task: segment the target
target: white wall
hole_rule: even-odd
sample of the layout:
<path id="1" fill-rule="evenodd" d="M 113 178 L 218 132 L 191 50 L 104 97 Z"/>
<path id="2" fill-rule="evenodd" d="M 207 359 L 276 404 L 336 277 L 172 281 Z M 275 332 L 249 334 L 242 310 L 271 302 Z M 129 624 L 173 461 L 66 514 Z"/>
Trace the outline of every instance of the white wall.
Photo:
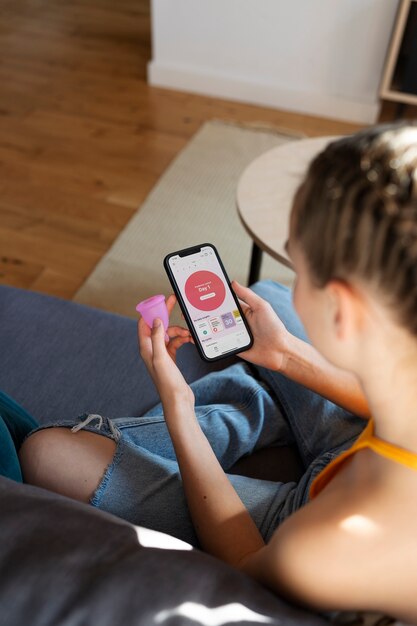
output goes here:
<path id="1" fill-rule="evenodd" d="M 148 68 L 149 84 L 219 97 L 352 121 L 373 122 L 378 114 L 378 90 L 389 40 L 399 0 L 152 0 L 153 58 Z"/>

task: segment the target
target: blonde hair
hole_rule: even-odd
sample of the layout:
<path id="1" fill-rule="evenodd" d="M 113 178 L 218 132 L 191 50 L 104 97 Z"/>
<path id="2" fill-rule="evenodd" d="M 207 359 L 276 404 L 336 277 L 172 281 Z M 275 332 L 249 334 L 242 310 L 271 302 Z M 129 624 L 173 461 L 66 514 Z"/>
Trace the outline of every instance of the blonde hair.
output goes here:
<path id="1" fill-rule="evenodd" d="M 351 280 L 356 277 L 373 285 L 393 310 L 399 322 L 417 336 L 417 124 L 410 122 L 376 126 L 331 143 L 310 164 L 306 177 L 298 192 L 294 208 L 293 236 L 305 254 L 313 282 L 320 288 L 332 279 Z"/>

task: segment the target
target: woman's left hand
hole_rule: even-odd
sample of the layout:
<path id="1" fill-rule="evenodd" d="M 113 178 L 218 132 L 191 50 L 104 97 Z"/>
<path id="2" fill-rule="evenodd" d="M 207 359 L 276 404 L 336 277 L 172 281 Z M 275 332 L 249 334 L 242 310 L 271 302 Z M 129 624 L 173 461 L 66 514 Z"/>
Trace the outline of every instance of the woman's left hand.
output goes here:
<path id="1" fill-rule="evenodd" d="M 141 316 L 138 322 L 138 336 L 140 353 L 159 393 L 163 404 L 179 399 L 194 406 L 194 397 L 193 393 L 176 364 L 176 353 L 179 348 L 186 343 L 193 342 L 189 330 L 178 326 L 170 326 L 167 330 L 168 340 L 166 339 L 163 325 L 161 320 L 155 320 L 153 329 L 149 328 Z M 172 295 L 167 298 L 167 307 L 170 315 L 176 303 L 176 296 Z"/>

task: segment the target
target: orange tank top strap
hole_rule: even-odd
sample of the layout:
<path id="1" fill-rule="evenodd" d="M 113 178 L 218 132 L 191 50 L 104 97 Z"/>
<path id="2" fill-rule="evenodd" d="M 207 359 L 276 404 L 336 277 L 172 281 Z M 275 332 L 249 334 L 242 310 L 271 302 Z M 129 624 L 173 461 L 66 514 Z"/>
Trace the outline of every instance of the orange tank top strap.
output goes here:
<path id="1" fill-rule="evenodd" d="M 386 458 L 401 464 L 411 469 L 417 470 L 417 454 L 373 436 L 374 428 L 374 423 L 371 418 L 364 430 L 354 444 L 347 450 L 334 459 L 313 481 L 310 488 L 310 499 L 316 497 L 338 472 L 346 460 L 359 450 L 365 448 L 369 448 L 378 454 Z"/>
<path id="2" fill-rule="evenodd" d="M 372 437 L 374 428 L 372 419 L 371 418 L 362 433 L 350 448 L 331 461 L 314 479 L 310 487 L 310 499 L 313 499 L 317 496 L 339 471 L 346 460 L 359 450 L 368 446 L 368 442 Z"/>

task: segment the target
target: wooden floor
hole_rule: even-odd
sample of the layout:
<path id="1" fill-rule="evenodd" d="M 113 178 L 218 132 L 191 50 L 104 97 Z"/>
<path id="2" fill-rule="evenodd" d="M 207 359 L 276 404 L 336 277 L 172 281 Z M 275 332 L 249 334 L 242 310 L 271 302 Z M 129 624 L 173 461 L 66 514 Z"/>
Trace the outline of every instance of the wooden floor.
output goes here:
<path id="1" fill-rule="evenodd" d="M 149 0 L 2 0 L 0 7 L 0 282 L 68 298 L 72 297 L 169 164 L 205 120 L 216 118 L 245 122 L 266 122 L 312 136 L 352 132 L 360 126 L 334 121 L 149 87 L 146 82 L 146 67 L 151 55 Z M 388 120 L 394 113 L 388 104 L 383 113 Z"/>

